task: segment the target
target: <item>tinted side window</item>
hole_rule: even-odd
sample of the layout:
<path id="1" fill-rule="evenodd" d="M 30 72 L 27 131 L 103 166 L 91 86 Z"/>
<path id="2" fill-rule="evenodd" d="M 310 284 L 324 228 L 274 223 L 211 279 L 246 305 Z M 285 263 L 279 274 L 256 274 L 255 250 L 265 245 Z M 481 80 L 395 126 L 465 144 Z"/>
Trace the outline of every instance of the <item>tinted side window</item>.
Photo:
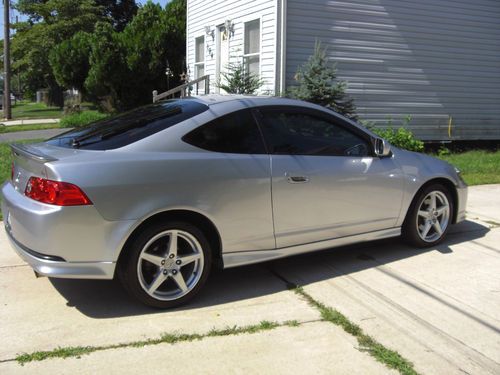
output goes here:
<path id="1" fill-rule="evenodd" d="M 224 153 L 255 154 L 261 154 L 266 153 L 262 137 L 251 113 L 250 110 L 242 110 L 226 115 L 212 121 L 192 131 L 183 137 L 184 141 L 195 146 L 206 150 Z"/>
<path id="2" fill-rule="evenodd" d="M 262 118 L 263 131 L 272 153 L 277 154 L 314 155 L 337 156 L 368 156 L 369 150 L 367 142 L 359 136 L 351 132 L 343 127 L 323 118 L 303 113 L 288 112 L 279 110 L 261 110 Z"/>

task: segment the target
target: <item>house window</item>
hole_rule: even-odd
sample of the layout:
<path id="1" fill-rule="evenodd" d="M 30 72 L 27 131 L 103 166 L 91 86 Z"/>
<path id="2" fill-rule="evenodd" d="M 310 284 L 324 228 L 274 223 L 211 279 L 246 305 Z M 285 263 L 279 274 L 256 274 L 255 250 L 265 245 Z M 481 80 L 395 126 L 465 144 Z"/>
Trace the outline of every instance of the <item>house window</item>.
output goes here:
<path id="1" fill-rule="evenodd" d="M 244 36 L 245 40 L 244 45 L 244 64 L 247 70 L 247 72 L 259 75 L 260 71 L 260 19 L 251 21 L 244 23 Z"/>
<path id="2" fill-rule="evenodd" d="M 205 75 L 205 40 L 203 35 L 199 37 L 195 38 L 195 78 L 199 78 Z M 204 82 L 200 82 L 197 86 L 197 89 L 204 90 Z"/>

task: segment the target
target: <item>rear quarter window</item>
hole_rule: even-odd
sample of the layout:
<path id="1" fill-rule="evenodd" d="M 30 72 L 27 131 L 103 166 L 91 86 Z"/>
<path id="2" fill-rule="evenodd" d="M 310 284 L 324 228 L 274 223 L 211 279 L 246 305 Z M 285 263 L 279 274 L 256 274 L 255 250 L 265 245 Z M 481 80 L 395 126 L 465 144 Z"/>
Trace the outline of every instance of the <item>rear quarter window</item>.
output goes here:
<path id="1" fill-rule="evenodd" d="M 266 153 L 264 142 L 258 127 L 250 110 L 245 109 L 222 116 L 199 127 L 184 136 L 182 140 L 187 143 L 202 149 L 215 152 L 226 153 L 249 154 L 262 154 Z"/>

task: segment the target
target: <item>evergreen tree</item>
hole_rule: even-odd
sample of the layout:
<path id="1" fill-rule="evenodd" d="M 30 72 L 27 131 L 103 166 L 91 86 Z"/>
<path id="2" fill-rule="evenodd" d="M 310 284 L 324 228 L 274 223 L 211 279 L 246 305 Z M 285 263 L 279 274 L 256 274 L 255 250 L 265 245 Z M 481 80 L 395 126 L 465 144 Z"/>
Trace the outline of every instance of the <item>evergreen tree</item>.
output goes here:
<path id="1" fill-rule="evenodd" d="M 116 25 L 105 18 L 95 24 L 91 31 L 81 31 L 53 47 L 49 55 L 50 66 L 58 84 L 65 88 L 78 88 L 86 98 L 107 110 L 127 110 L 151 102 L 151 92 L 155 89 L 161 91 L 167 91 L 167 77 L 165 73 L 168 62 L 174 76 L 169 80 L 172 86 L 180 83 L 178 77 L 184 67 L 186 0 L 172 0 L 163 8 L 154 2 L 149 2 L 139 8 L 138 12 L 122 31 L 116 31 Z"/>
<path id="2" fill-rule="evenodd" d="M 314 53 L 303 66 L 299 68 L 295 76 L 297 82 L 297 86 L 291 87 L 288 94 L 290 97 L 314 103 L 331 109 L 351 119 L 356 119 L 356 108 L 352 99 L 346 94 L 347 82 L 343 81 L 337 79 L 337 71 L 336 66 L 329 61 L 326 48 L 322 48 L 321 43 L 317 41 L 315 45 Z"/>
<path id="3" fill-rule="evenodd" d="M 262 79 L 256 74 L 248 72 L 244 64 L 240 63 L 228 64 L 226 72 L 221 72 L 222 79 L 217 82 L 216 86 L 224 90 L 229 94 L 240 94 L 253 95 L 263 84 Z"/>
<path id="4" fill-rule="evenodd" d="M 125 27 L 133 18 L 138 11 L 138 7 L 135 0 L 95 0 L 96 5 L 101 7 L 104 16 L 111 20 L 113 26 L 116 31 L 122 31 Z"/>
<path id="5" fill-rule="evenodd" d="M 65 40 L 54 47 L 49 54 L 49 62 L 56 80 L 59 85 L 64 88 L 76 88 L 85 95 L 86 94 L 84 84 L 90 68 L 89 63 L 89 57 L 92 45 L 92 34 L 87 32 L 77 32 L 72 38 Z"/>
<path id="6" fill-rule="evenodd" d="M 12 66 L 14 74 L 20 74 L 26 91 L 33 93 L 40 88 L 49 88 L 49 104 L 63 107 L 63 89 L 57 82 L 49 62 L 49 54 L 56 45 L 70 38 L 78 32 L 91 32 L 98 21 L 102 19 L 100 8 L 96 7 L 93 0 L 21 0 L 16 5 L 16 9 L 28 17 L 28 20 L 12 24 L 16 31 L 12 38 Z"/>

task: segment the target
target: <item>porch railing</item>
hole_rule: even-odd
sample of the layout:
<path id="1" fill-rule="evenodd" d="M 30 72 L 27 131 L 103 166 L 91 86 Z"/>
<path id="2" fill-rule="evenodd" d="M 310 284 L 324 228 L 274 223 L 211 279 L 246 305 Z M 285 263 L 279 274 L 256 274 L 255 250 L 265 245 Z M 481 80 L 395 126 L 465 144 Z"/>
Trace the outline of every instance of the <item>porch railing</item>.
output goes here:
<path id="1" fill-rule="evenodd" d="M 200 93 L 200 83 L 204 82 L 204 87 L 201 88 L 204 94 L 208 94 L 210 87 L 210 75 L 205 75 L 194 80 L 181 85 L 162 93 L 158 94 L 157 90 L 152 91 L 153 97 L 153 103 L 166 99 L 173 97 L 177 94 L 180 94 L 180 97 L 183 98 L 190 96 L 194 92 L 195 96 Z"/>

